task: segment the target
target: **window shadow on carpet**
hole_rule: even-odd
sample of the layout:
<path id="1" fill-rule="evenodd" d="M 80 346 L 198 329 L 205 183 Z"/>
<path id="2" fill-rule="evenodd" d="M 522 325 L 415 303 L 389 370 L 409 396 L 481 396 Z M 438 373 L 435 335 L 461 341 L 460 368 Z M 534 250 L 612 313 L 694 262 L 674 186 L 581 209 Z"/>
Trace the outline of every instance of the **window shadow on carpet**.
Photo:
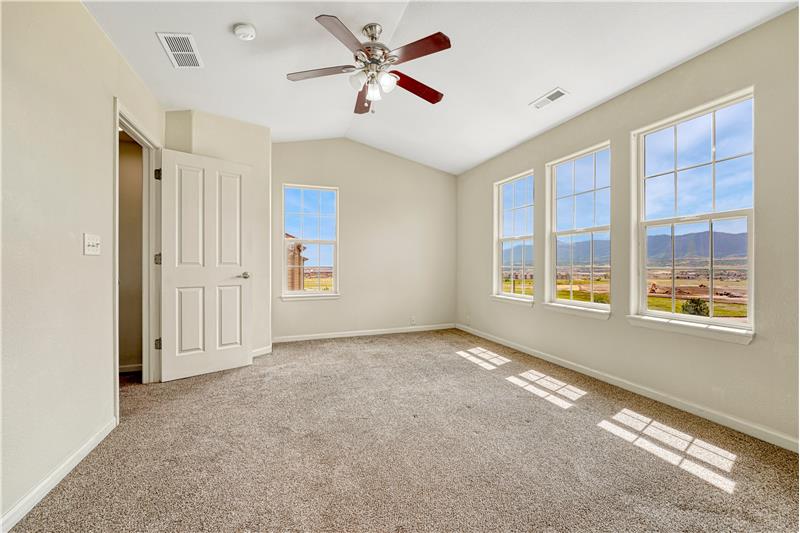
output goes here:
<path id="1" fill-rule="evenodd" d="M 734 492 L 736 482 L 719 472 L 730 473 L 737 456 L 730 452 L 628 409 L 623 409 L 612 417 L 613 423 L 610 419 L 601 421 L 598 426 L 608 432 L 640 448 L 730 494 Z"/>
<path id="2" fill-rule="evenodd" d="M 562 396 L 574 402 L 584 396 L 586 392 L 574 386 L 561 381 L 532 369 L 515 376 L 510 376 L 505 379 L 510 382 L 526 390 L 531 393 L 552 403 L 564 409 L 571 408 L 574 404 L 561 397 Z"/>
<path id="3" fill-rule="evenodd" d="M 476 347 L 463 351 L 457 351 L 456 353 L 463 358 L 487 370 L 492 370 L 511 361 L 509 359 L 480 347 Z"/>

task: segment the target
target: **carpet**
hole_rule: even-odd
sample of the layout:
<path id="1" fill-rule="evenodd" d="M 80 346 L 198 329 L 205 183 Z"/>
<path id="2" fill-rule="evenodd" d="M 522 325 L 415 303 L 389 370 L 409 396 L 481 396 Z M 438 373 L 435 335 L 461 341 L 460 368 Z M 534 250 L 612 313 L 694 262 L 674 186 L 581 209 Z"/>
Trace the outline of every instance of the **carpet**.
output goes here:
<path id="1" fill-rule="evenodd" d="M 797 454 L 594 379 L 457 330 L 276 344 L 273 354 L 257 358 L 252 366 L 163 384 L 129 384 L 121 389 L 121 424 L 15 527 L 14 532 L 295 531 L 411 532 L 418 531 L 798 531 L 798 471 Z"/>

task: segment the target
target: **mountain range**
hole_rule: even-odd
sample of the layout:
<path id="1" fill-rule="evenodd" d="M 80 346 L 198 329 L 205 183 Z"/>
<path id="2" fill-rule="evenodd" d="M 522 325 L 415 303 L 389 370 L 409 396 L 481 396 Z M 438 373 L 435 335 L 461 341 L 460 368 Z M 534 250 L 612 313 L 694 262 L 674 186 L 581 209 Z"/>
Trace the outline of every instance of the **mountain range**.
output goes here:
<path id="1" fill-rule="evenodd" d="M 675 261 L 708 256 L 709 238 L 709 231 L 675 236 Z M 714 233 L 714 259 L 724 259 L 745 258 L 747 254 L 747 233 L 734 234 L 719 232 Z M 672 261 L 672 251 L 669 235 L 655 235 L 647 238 L 647 251 L 650 264 L 666 264 Z M 573 253 L 573 264 L 589 264 L 591 256 L 590 249 L 591 241 L 581 241 L 574 244 Z M 595 240 L 595 264 L 608 264 L 610 256 L 610 240 Z M 558 255 L 568 254 L 568 243 L 558 242 Z M 504 264 L 510 263 L 511 253 L 507 249 L 503 254 Z M 519 244 L 514 247 L 515 252 L 521 251 L 523 245 Z"/>
<path id="2" fill-rule="evenodd" d="M 693 258 L 707 258 L 709 253 L 709 231 L 675 236 L 675 261 Z M 745 258 L 747 254 L 747 233 L 734 234 L 719 232 L 714 232 L 714 259 L 721 259 Z M 661 263 L 670 262 L 672 253 L 669 235 L 657 235 L 647 237 L 647 254 L 650 262 Z"/>

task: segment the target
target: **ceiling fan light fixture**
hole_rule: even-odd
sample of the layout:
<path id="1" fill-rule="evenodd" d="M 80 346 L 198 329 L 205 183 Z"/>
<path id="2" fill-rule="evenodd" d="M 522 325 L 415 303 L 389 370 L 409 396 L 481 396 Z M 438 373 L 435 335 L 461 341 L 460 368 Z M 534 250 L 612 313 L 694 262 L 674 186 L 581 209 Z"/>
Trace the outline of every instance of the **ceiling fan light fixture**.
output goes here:
<path id="1" fill-rule="evenodd" d="M 378 83 L 374 82 L 369 82 L 366 97 L 367 101 L 377 101 L 381 99 L 380 89 Z"/>
<path id="2" fill-rule="evenodd" d="M 286 77 L 292 82 L 346 73 L 350 74 L 348 81 L 354 89 L 358 91 L 354 113 L 359 114 L 375 112 L 371 103 L 382 99 L 382 93 L 389 93 L 397 86 L 432 104 L 440 102 L 445 95 L 400 71 L 390 71 L 397 65 L 449 49 L 451 45 L 449 38 L 440 31 L 392 50 L 378 40 L 381 33 L 381 26 L 376 23 L 367 24 L 362 31 L 370 41 L 364 42 L 355 36 L 339 18 L 331 15 L 319 15 L 314 19 L 353 54 L 354 63 L 289 73 Z"/>
<path id="3" fill-rule="evenodd" d="M 367 80 L 367 75 L 363 71 L 359 71 L 349 77 L 349 81 L 354 90 L 361 91 L 363 87 Z"/>
<path id="4" fill-rule="evenodd" d="M 399 79 L 397 75 L 389 73 L 390 72 L 382 71 L 378 76 L 378 81 L 382 90 L 386 93 L 390 93 L 396 86 Z"/>

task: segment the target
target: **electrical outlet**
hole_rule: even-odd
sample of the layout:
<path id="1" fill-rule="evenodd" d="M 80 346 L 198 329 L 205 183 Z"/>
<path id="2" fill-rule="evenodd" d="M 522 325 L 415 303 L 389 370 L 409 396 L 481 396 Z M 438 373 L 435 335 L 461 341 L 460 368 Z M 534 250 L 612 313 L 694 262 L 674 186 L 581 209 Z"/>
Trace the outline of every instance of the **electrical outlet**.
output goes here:
<path id="1" fill-rule="evenodd" d="M 468 324 L 469 325 L 471 321 L 471 314 L 469 313 L 467 313 L 465 317 L 466 324 Z"/>
<path id="2" fill-rule="evenodd" d="M 416 319 L 414 315 L 413 314 L 410 318 L 410 325 L 412 325 L 412 326 L 416 325 Z"/>

